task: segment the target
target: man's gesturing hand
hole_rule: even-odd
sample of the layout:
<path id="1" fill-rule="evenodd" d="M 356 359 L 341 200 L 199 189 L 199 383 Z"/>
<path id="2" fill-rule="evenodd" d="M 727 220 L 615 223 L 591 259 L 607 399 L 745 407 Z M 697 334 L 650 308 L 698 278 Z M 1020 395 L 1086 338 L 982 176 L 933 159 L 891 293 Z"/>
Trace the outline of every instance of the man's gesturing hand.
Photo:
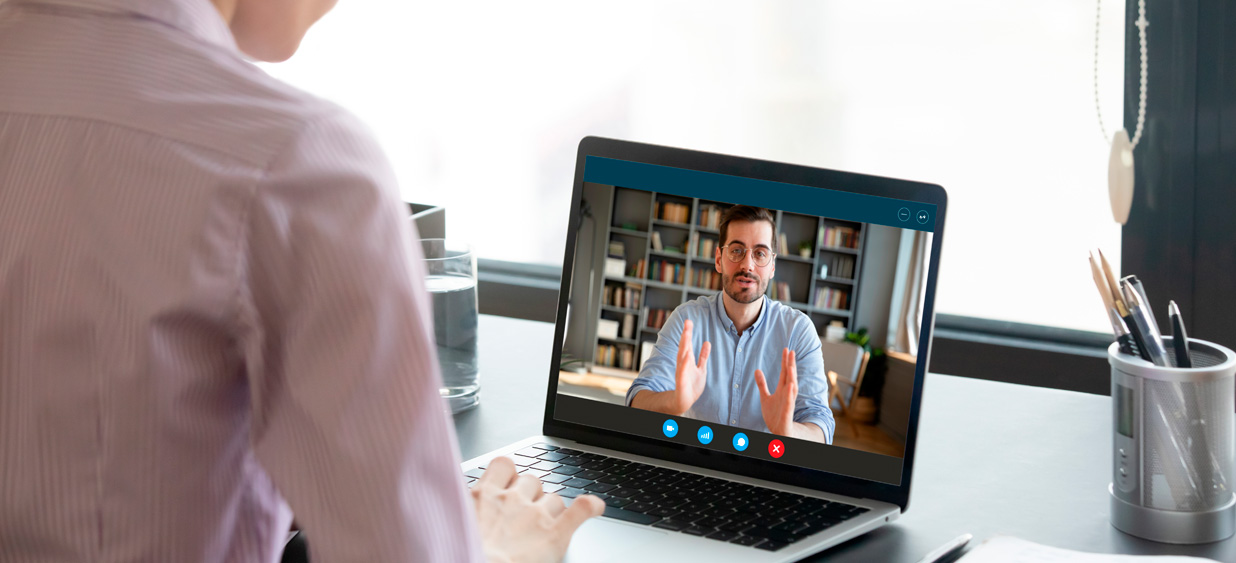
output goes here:
<path id="1" fill-rule="evenodd" d="M 761 409 L 763 418 L 771 433 L 786 436 L 792 435 L 794 423 L 793 418 L 798 390 L 797 375 L 795 360 L 795 352 L 785 348 L 782 355 L 782 362 L 779 382 L 775 393 L 770 393 L 764 375 L 761 370 L 755 370 L 755 379 L 760 392 Z"/>
<path id="2" fill-rule="evenodd" d="M 693 322 L 688 319 L 684 323 L 676 360 L 676 379 L 674 410 L 680 415 L 689 410 L 702 394 L 706 383 L 706 364 L 711 348 L 710 342 L 704 342 L 701 347 L 698 364 L 695 360 L 692 338 L 693 334 Z"/>
<path id="3" fill-rule="evenodd" d="M 481 539 L 487 560 L 493 563 L 540 562 L 556 562 L 562 559 L 572 535 L 589 518 L 600 515 L 604 509 L 604 502 L 590 495 L 580 495 L 568 509 L 557 494 L 544 494 L 539 479 L 529 475 L 517 475 L 514 463 L 506 457 L 499 457 L 490 462 L 486 471 L 471 490 L 475 505 Z"/>

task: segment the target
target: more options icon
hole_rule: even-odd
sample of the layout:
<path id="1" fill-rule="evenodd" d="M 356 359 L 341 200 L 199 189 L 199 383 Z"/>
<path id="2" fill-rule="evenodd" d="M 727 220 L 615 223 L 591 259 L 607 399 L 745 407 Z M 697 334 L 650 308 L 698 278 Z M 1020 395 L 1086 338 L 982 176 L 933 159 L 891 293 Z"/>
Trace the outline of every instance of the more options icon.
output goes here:
<path id="1" fill-rule="evenodd" d="M 749 445 L 749 439 L 744 433 L 738 432 L 733 438 L 733 447 L 738 451 L 744 451 Z"/>
<path id="2" fill-rule="evenodd" d="M 709 444 L 713 439 L 714 434 L 712 429 L 708 426 L 702 426 L 697 433 L 697 437 L 700 443 L 705 444 Z"/>
<path id="3" fill-rule="evenodd" d="M 662 430 L 665 436 L 671 438 L 675 437 L 678 433 L 679 427 L 678 423 L 674 419 L 669 419 L 664 422 L 662 426 Z"/>

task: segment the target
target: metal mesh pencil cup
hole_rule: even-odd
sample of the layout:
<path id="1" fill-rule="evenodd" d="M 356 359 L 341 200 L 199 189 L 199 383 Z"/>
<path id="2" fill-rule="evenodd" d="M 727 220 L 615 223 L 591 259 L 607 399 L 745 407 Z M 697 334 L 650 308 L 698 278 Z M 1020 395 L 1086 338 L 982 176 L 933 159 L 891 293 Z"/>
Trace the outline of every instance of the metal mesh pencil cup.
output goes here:
<path id="1" fill-rule="evenodd" d="M 1204 543 L 1226 539 L 1236 531 L 1236 497 L 1233 493 L 1236 387 L 1236 352 L 1206 341 L 1190 339 L 1189 350 L 1193 368 L 1163 367 L 1119 352 L 1117 343 L 1107 349 L 1112 370 L 1113 426 L 1113 483 L 1109 486 L 1112 525 L 1123 532 L 1155 541 L 1180 544 Z M 1171 365 L 1175 365 L 1174 353 L 1169 336 L 1163 340 Z"/>

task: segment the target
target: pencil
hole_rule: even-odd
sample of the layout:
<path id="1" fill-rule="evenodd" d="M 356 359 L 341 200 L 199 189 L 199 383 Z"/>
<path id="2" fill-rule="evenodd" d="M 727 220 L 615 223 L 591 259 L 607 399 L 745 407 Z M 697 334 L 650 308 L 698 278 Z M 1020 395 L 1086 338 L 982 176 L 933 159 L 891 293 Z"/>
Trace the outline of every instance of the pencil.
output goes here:
<path id="1" fill-rule="evenodd" d="M 1115 307 L 1112 295 L 1108 287 L 1107 282 L 1100 270 L 1092 250 L 1089 257 L 1089 260 L 1095 285 L 1099 292 L 1104 304 L 1105 308 L 1110 309 Z"/>
<path id="2" fill-rule="evenodd" d="M 1120 317 L 1119 313 L 1115 305 L 1112 293 L 1107 286 L 1107 282 L 1099 267 L 1092 250 L 1089 256 L 1093 279 L 1106 309 L 1116 339 L 1119 344 L 1119 350 L 1123 353 L 1134 356 L 1140 356 L 1140 352 L 1124 321 Z"/>
<path id="3" fill-rule="evenodd" d="M 1129 315 L 1129 311 L 1128 307 L 1120 293 L 1119 286 L 1108 262 L 1100 249 L 1096 252 L 1098 252 L 1106 278 L 1109 290 L 1114 301 L 1114 305 L 1122 318 Z"/>

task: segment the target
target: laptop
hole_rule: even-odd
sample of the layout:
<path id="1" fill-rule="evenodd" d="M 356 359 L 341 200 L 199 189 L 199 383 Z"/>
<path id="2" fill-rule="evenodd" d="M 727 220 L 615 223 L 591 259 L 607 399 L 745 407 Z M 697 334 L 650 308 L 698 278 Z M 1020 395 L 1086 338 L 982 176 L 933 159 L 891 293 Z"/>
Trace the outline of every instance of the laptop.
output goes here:
<path id="1" fill-rule="evenodd" d="M 935 289 L 947 199 L 938 185 L 588 136 L 579 144 L 564 259 L 542 433 L 463 462 L 462 471 L 471 487 L 493 457 L 506 456 L 568 503 L 581 494 L 594 494 L 606 502 L 605 514 L 584 524 L 571 542 L 566 561 L 793 561 L 821 551 L 897 519 L 908 507 L 922 388 L 930 351 Z M 721 262 L 719 219 L 734 204 L 766 209 L 776 224 L 773 274 L 760 307 L 813 333 L 797 342 L 804 357 L 819 353 L 823 364 L 802 359 L 794 421 L 802 411 L 812 436 L 794 437 L 772 433 L 762 419 L 732 415 L 753 398 L 751 378 L 736 359 L 731 373 L 709 370 L 704 392 L 726 393 L 709 399 L 717 407 L 665 413 L 628 406 L 628 392 L 664 375 L 669 332 L 680 306 L 702 311 L 725 300 Z M 831 362 L 810 339 L 830 333 L 864 330 L 877 349 L 892 343 L 889 353 L 875 356 L 860 348 L 864 360 L 828 374 Z M 784 346 L 768 328 L 764 345 Z M 777 381 L 778 368 L 762 370 Z"/>

